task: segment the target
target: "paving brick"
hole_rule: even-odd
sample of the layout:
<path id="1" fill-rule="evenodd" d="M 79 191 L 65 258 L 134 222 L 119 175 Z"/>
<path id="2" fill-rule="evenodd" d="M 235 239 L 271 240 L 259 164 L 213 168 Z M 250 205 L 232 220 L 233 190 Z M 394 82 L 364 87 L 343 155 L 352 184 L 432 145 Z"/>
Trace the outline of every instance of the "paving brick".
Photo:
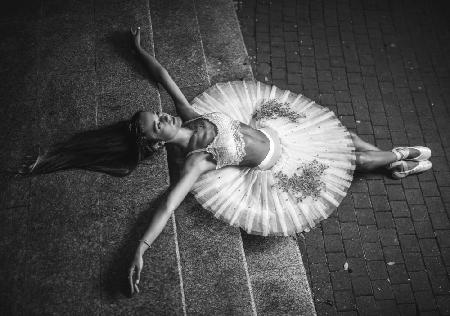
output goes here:
<path id="1" fill-rule="evenodd" d="M 324 246 L 307 246 L 307 254 L 308 260 L 310 264 L 315 263 L 319 263 L 326 262 L 326 257 L 325 250 Z"/>
<path id="2" fill-rule="evenodd" d="M 398 304 L 410 303 L 414 303 L 415 302 L 413 293 L 410 285 L 408 284 L 393 284 L 392 287 L 393 292 Z"/>
<path id="3" fill-rule="evenodd" d="M 404 262 L 404 261 L 400 246 L 386 246 L 388 247 L 383 247 L 383 251 L 386 262 L 393 262 L 400 263 Z"/>
<path id="4" fill-rule="evenodd" d="M 381 261 L 368 261 L 367 264 L 368 271 L 370 278 L 370 279 L 375 280 L 381 279 L 385 280 L 388 276 L 386 268 L 386 264 L 384 261 L 380 260 Z"/>
<path id="5" fill-rule="evenodd" d="M 342 242 L 341 237 L 341 236 L 337 234 L 335 235 L 325 235 L 324 237 L 325 249 L 327 253 L 330 252 L 342 252 L 344 251 Z"/>
<path id="6" fill-rule="evenodd" d="M 360 121 L 357 125 L 357 134 L 361 135 L 365 135 L 369 134 L 369 135 L 374 133 L 373 130 L 371 121 Z"/>
<path id="7" fill-rule="evenodd" d="M 391 299 L 386 300 L 382 299 L 384 300 L 377 300 L 376 302 L 378 306 L 379 311 L 379 315 L 400 315 L 400 313 L 399 309 L 395 300 Z"/>
<path id="8" fill-rule="evenodd" d="M 374 213 L 372 209 L 358 209 L 356 210 L 357 220 L 359 225 L 371 225 L 375 224 L 375 220 Z"/>
<path id="9" fill-rule="evenodd" d="M 406 270 L 406 268 L 404 264 L 400 264 L 396 263 L 393 265 L 388 265 L 387 268 L 391 284 L 404 283 L 408 283 L 409 281 L 409 276 Z"/>
<path id="10" fill-rule="evenodd" d="M 436 256 L 432 256 L 434 257 L 423 257 L 427 271 L 431 274 L 438 276 L 439 275 L 445 275 L 447 272 L 443 263 L 440 257 Z"/>
<path id="11" fill-rule="evenodd" d="M 347 239 L 359 239 L 359 229 L 357 223 L 353 222 L 345 222 L 340 224 L 341 227 L 342 237 L 344 240 Z"/>
<path id="12" fill-rule="evenodd" d="M 391 201 L 390 203 L 393 217 L 409 217 L 410 215 L 408 204 L 404 201 Z"/>
<path id="13" fill-rule="evenodd" d="M 450 285 L 449 280 L 447 275 L 436 275 L 430 274 L 429 276 L 434 294 L 439 295 L 450 295 Z"/>
<path id="14" fill-rule="evenodd" d="M 437 185 L 435 181 L 427 181 L 421 182 L 420 180 L 420 185 L 423 195 L 423 196 L 427 197 L 429 196 L 436 197 L 440 196 L 440 193 Z"/>
<path id="15" fill-rule="evenodd" d="M 402 250 L 403 253 L 408 252 L 419 252 L 420 250 L 419 244 L 416 236 L 414 235 L 399 235 L 400 246 Z"/>
<path id="16" fill-rule="evenodd" d="M 351 279 L 353 289 L 353 293 L 357 296 L 366 295 L 372 295 L 372 285 L 369 278 L 365 277 L 356 277 Z"/>
<path id="17" fill-rule="evenodd" d="M 443 229 L 450 229 L 450 222 L 446 213 L 433 213 L 429 214 L 433 228 L 436 230 Z"/>
<path id="18" fill-rule="evenodd" d="M 399 245 L 399 243 L 397 235 L 397 231 L 394 229 L 379 229 L 378 231 L 378 235 L 382 246 Z"/>
<path id="19" fill-rule="evenodd" d="M 326 301 L 316 300 L 315 303 L 315 309 L 317 314 L 324 315 L 337 315 L 337 313 L 336 309 L 333 304 L 332 306 L 331 299 L 330 301 Z"/>
<path id="20" fill-rule="evenodd" d="M 314 299 L 315 302 L 324 302 L 328 301 L 332 302 L 333 300 L 333 290 L 330 281 L 318 281 L 312 283 L 312 292 Z"/>
<path id="21" fill-rule="evenodd" d="M 388 199 L 391 201 L 404 201 L 405 199 L 403 188 L 401 185 L 386 185 L 387 195 L 388 193 Z"/>
<path id="22" fill-rule="evenodd" d="M 429 238 L 425 239 L 421 239 L 420 238 L 419 243 L 422 253 L 423 256 L 439 256 L 440 252 L 437 242 L 435 238 Z"/>
<path id="23" fill-rule="evenodd" d="M 358 240 L 344 240 L 344 243 L 345 253 L 347 257 L 362 257 L 363 255 L 363 253 L 360 241 Z"/>
<path id="24" fill-rule="evenodd" d="M 423 220 L 428 219 L 428 211 L 426 206 L 424 205 L 412 205 L 411 208 L 411 216 L 413 220 Z"/>
<path id="25" fill-rule="evenodd" d="M 374 195 L 386 195 L 387 193 L 384 183 L 382 180 L 369 180 L 371 181 L 367 181 L 368 188 L 371 196 Z"/>
<path id="26" fill-rule="evenodd" d="M 332 253 L 327 253 L 327 258 L 328 266 L 330 271 L 334 271 L 343 270 L 344 263 L 346 262 L 346 257 L 344 253 L 338 252 L 330 252 Z"/>
<path id="27" fill-rule="evenodd" d="M 406 199 L 410 205 L 413 204 L 424 204 L 424 200 L 422 195 L 422 191 L 419 189 L 405 189 L 405 195 Z"/>
<path id="28" fill-rule="evenodd" d="M 370 208 L 372 207 L 370 199 L 368 194 L 364 193 L 352 193 L 353 201 L 354 199 L 354 204 L 355 208 Z"/>
<path id="29" fill-rule="evenodd" d="M 441 198 L 439 197 L 425 197 L 425 203 L 427 207 L 429 213 L 443 213 L 445 212 L 445 208 Z"/>
<path id="30" fill-rule="evenodd" d="M 410 218 L 406 218 L 401 217 L 403 218 L 395 218 L 395 225 L 397 229 L 398 234 L 415 234 L 413 223 Z"/>
<path id="31" fill-rule="evenodd" d="M 399 311 L 399 315 L 404 316 L 414 316 L 419 315 L 419 312 L 417 307 L 416 304 L 398 304 L 397 306 Z"/>
<path id="32" fill-rule="evenodd" d="M 420 187 L 419 181 L 418 181 L 417 177 L 406 177 L 402 179 L 401 179 L 403 187 L 406 189 L 419 189 Z"/>
<path id="33" fill-rule="evenodd" d="M 356 221 L 356 216 L 354 207 L 349 205 L 342 205 L 337 208 L 339 221 L 342 222 L 352 222 Z"/>
<path id="34" fill-rule="evenodd" d="M 352 286 L 351 279 L 348 272 L 346 271 L 336 271 L 331 273 L 331 283 L 332 281 L 333 290 L 337 291 L 338 290 L 352 290 Z"/>
<path id="35" fill-rule="evenodd" d="M 323 234 L 328 235 L 336 234 L 340 234 L 339 224 L 338 219 L 334 218 L 327 218 L 327 219 L 321 222 L 323 233 Z"/>
<path id="36" fill-rule="evenodd" d="M 363 242 L 377 242 L 378 240 L 377 227 L 374 225 L 367 225 L 365 226 L 361 226 L 359 227 L 361 240 Z"/>
<path id="37" fill-rule="evenodd" d="M 361 258 L 347 258 L 348 268 L 348 272 L 352 278 L 354 277 L 365 276 L 363 277 L 368 276 L 368 273 L 366 267 L 365 260 Z"/>
<path id="38" fill-rule="evenodd" d="M 378 307 L 373 296 L 361 296 L 356 298 L 356 303 L 358 312 L 362 315 L 377 315 L 378 313 Z"/>
<path id="39" fill-rule="evenodd" d="M 445 186 L 447 187 L 441 186 L 440 187 L 441 195 L 444 202 L 450 202 L 450 186 Z"/>
<path id="40" fill-rule="evenodd" d="M 354 310 L 356 309 L 356 305 L 354 297 L 352 291 L 348 290 L 344 291 L 335 291 L 334 294 L 336 307 L 337 311 L 343 311 Z"/>
<path id="41" fill-rule="evenodd" d="M 417 291 L 419 292 L 414 292 L 415 300 L 418 307 L 421 312 L 426 311 L 434 310 L 437 308 L 434 297 L 431 292 L 425 291 Z"/>
<path id="42" fill-rule="evenodd" d="M 387 211 L 391 210 L 391 207 L 387 198 L 387 196 L 371 196 L 371 201 L 375 212 L 383 211 Z"/>
<path id="43" fill-rule="evenodd" d="M 438 308 L 439 311 L 441 315 L 449 315 L 450 313 L 450 295 L 441 295 L 443 296 L 438 296 L 436 297 L 436 301 Z"/>
<path id="44" fill-rule="evenodd" d="M 328 267 L 326 263 L 315 263 L 310 265 L 310 270 L 311 278 L 313 283 L 320 282 L 329 282 L 329 272 Z"/>
<path id="45" fill-rule="evenodd" d="M 415 221 L 413 222 L 417 237 L 420 238 L 433 238 L 434 236 L 434 232 L 433 228 L 431 224 L 431 221 L 427 219 L 428 220 Z"/>
<path id="46" fill-rule="evenodd" d="M 417 271 L 415 272 L 409 272 L 411 284 L 412 288 L 414 292 L 421 291 L 431 291 L 431 283 L 428 276 L 427 272 L 423 271 Z"/>
<path id="47" fill-rule="evenodd" d="M 441 248 L 441 253 L 444 263 L 446 266 L 450 266 L 450 248 L 446 247 L 448 248 Z"/>
<path id="48" fill-rule="evenodd" d="M 405 253 L 403 254 L 406 267 L 408 271 L 420 271 L 424 270 L 425 267 L 422 259 L 422 255 L 419 253 Z"/>
<path id="49" fill-rule="evenodd" d="M 378 300 L 384 300 L 393 299 L 394 297 L 391 284 L 385 279 L 381 280 L 376 280 L 372 281 L 372 286 L 374 294 L 375 299 Z"/>
<path id="50" fill-rule="evenodd" d="M 450 247 L 450 230 L 438 230 L 434 232 L 438 240 L 438 243 L 440 247 Z"/>
<path id="51" fill-rule="evenodd" d="M 392 216 L 391 212 L 377 212 L 375 214 L 377 225 L 377 227 L 381 229 L 384 228 L 395 228 L 395 225 Z"/>
<path id="52" fill-rule="evenodd" d="M 376 242 L 373 243 L 363 243 L 362 246 L 364 254 L 364 258 L 367 260 L 384 260 L 383 253 L 380 243 Z"/>
<path id="53" fill-rule="evenodd" d="M 368 188 L 366 180 L 363 178 L 355 178 L 351 185 L 351 190 L 352 192 L 361 193 L 366 193 L 368 192 Z"/>

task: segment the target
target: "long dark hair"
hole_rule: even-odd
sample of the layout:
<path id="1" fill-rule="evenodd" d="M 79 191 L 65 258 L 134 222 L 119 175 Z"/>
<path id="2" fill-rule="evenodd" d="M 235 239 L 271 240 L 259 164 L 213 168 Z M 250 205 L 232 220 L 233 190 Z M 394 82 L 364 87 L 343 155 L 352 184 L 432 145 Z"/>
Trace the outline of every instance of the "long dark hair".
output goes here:
<path id="1" fill-rule="evenodd" d="M 142 111 L 138 111 L 132 116 L 130 120 L 125 120 L 97 129 L 80 132 L 74 135 L 65 141 L 54 144 L 48 150 L 43 153 L 39 153 L 37 159 L 31 164 L 27 164 L 17 172 L 22 175 L 32 175 L 50 173 L 57 171 L 71 169 L 83 169 L 93 171 L 102 172 L 114 176 L 121 177 L 129 175 L 137 166 L 141 161 L 149 158 L 157 149 L 155 146 L 156 140 L 150 140 L 146 139 L 142 132 L 142 128 L 140 122 L 140 115 Z"/>

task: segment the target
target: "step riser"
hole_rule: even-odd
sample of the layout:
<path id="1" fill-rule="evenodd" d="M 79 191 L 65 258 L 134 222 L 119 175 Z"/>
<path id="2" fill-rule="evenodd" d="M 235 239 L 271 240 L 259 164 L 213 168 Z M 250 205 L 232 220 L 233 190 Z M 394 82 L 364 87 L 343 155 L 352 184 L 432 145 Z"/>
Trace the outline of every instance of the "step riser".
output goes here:
<path id="1" fill-rule="evenodd" d="M 261 314 L 272 313 L 293 313 L 303 315 L 315 315 L 315 310 L 307 277 L 298 246 L 295 239 L 289 237 L 283 238 L 273 237 L 263 238 L 259 236 L 251 236 L 242 231 L 243 246 L 245 253 L 249 276 L 251 281 L 252 294 L 257 312 Z M 196 0 L 197 16 L 207 64 L 208 74 L 212 83 L 234 80 L 247 79 L 253 79 L 252 70 L 232 1 L 226 0 Z M 267 249 L 278 249 L 276 254 Z M 269 293 L 266 288 L 270 288 Z"/>
<path id="2" fill-rule="evenodd" d="M 253 313 L 242 248 L 242 243 L 239 229 L 230 226 L 218 220 L 207 211 L 201 208 L 190 194 L 178 208 L 175 214 L 182 271 L 186 308 L 187 314 L 240 314 L 249 315 Z M 193 1 L 151 1 L 150 6 L 151 17 L 154 30 L 154 38 L 156 57 L 167 70 L 189 100 L 204 91 L 211 83 L 209 76 L 196 14 L 196 8 Z M 176 114 L 171 99 L 166 93 L 162 91 L 161 95 L 164 112 Z M 173 171 L 171 181 L 176 181 L 177 172 Z M 177 154 L 169 151 L 169 156 Z M 178 168 L 174 165 L 172 169 Z"/>

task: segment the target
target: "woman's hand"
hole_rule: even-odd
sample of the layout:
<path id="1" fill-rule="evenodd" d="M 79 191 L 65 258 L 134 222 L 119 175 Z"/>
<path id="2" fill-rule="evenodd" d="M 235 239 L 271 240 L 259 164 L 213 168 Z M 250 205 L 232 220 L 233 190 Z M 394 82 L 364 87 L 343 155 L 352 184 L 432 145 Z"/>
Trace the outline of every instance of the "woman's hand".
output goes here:
<path id="1" fill-rule="evenodd" d="M 130 31 L 133 37 L 135 46 L 136 48 L 140 48 L 140 27 L 138 26 L 134 31 L 133 28 L 130 28 Z"/>
<path id="2" fill-rule="evenodd" d="M 136 252 L 136 253 L 133 260 L 129 270 L 129 277 L 128 275 L 131 292 L 132 296 L 133 295 L 135 290 L 139 294 L 139 290 L 138 286 L 140 279 L 140 274 L 142 270 L 143 264 L 143 258 L 142 253 L 138 252 Z M 135 280 L 133 283 L 133 275 L 136 270 Z"/>

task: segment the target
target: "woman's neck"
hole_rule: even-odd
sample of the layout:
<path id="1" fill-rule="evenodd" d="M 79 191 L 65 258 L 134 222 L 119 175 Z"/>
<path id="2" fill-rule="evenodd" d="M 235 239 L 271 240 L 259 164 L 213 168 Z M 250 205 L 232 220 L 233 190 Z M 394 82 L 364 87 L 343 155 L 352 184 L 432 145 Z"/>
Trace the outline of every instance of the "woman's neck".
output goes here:
<path id="1" fill-rule="evenodd" d="M 168 143 L 172 143 L 177 145 L 185 149 L 187 148 L 190 140 L 194 132 L 193 130 L 183 127 L 181 127 L 176 135 L 170 140 L 166 142 Z"/>

